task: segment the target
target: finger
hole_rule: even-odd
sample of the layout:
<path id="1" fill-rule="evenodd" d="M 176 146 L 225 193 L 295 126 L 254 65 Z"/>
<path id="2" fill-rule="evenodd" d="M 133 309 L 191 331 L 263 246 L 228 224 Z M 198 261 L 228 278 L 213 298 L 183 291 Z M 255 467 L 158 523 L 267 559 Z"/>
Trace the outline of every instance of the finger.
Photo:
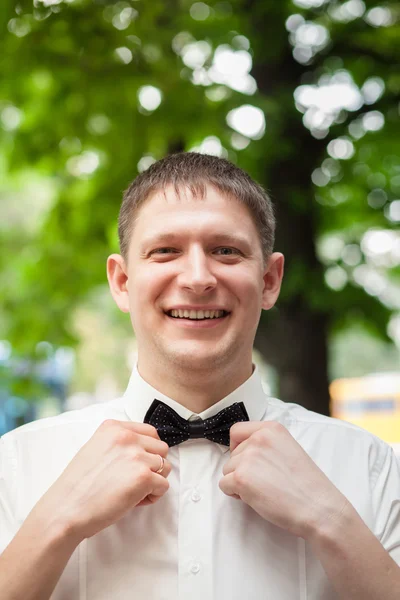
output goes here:
<path id="1" fill-rule="evenodd" d="M 152 472 L 162 475 L 164 477 L 168 476 L 171 471 L 172 466 L 170 462 L 164 458 L 161 462 L 160 455 L 148 454 L 147 457 L 148 463 Z M 162 466 L 162 470 L 160 472 L 159 470 Z"/>
<path id="2" fill-rule="evenodd" d="M 265 427 L 265 422 L 259 422 L 248 421 L 244 422 L 238 422 L 233 425 L 230 429 L 230 448 L 231 454 L 237 447 L 237 446 L 247 439 L 256 431 L 264 427 Z"/>
<path id="3" fill-rule="evenodd" d="M 234 474 L 230 473 L 222 478 L 219 483 L 219 486 L 222 492 L 228 496 L 233 497 L 240 499 L 240 495 L 239 495 L 237 487 L 234 480 Z"/>
<path id="4" fill-rule="evenodd" d="M 136 438 L 136 443 L 140 445 L 144 449 L 148 452 L 154 454 L 158 454 L 165 458 L 167 457 L 169 451 L 169 447 L 167 443 L 160 440 L 156 440 L 151 437 L 144 435 L 139 435 L 137 439 Z"/>
<path id="5" fill-rule="evenodd" d="M 124 427 L 137 433 L 153 437 L 154 438 L 160 440 L 160 437 L 156 428 L 150 424 L 134 422 L 130 421 L 115 421 L 119 424 Z"/>
<path id="6" fill-rule="evenodd" d="M 230 456 L 230 460 L 231 459 L 235 457 L 242 453 L 247 447 L 250 443 L 250 441 L 249 439 L 245 439 L 245 440 L 238 444 L 235 449 L 231 452 Z"/>
<path id="7" fill-rule="evenodd" d="M 159 500 L 162 496 L 163 495 L 148 494 L 145 498 L 140 501 L 141 502 L 135 506 L 146 506 L 152 504 L 153 504 Z"/>
<path id="8" fill-rule="evenodd" d="M 166 478 L 159 474 L 154 473 L 152 481 L 152 488 L 150 494 L 148 494 L 148 497 L 156 496 L 158 497 L 164 495 L 169 488 L 169 484 Z"/>
<path id="9" fill-rule="evenodd" d="M 224 475 L 227 475 L 235 470 L 239 463 L 239 459 L 235 456 L 236 457 L 231 457 L 224 465 L 222 471 Z"/>
<path id="10" fill-rule="evenodd" d="M 156 454 L 160 454 L 164 457 L 166 457 L 169 450 L 168 444 L 159 438 L 156 428 L 150 425 L 142 423 L 128 422 L 112 420 L 108 420 L 107 425 L 109 424 L 112 428 L 122 428 L 131 432 L 137 435 L 133 437 L 135 443 L 139 443 L 142 447 L 148 451 Z M 107 423 L 104 421 L 103 426 Z"/>
<path id="11" fill-rule="evenodd" d="M 158 474 L 153 474 L 151 493 L 146 494 L 136 506 L 146 506 L 150 504 L 154 504 L 162 496 L 167 492 L 169 488 L 169 484 L 167 480 L 163 477 Z"/>
<path id="12" fill-rule="evenodd" d="M 143 450 L 138 453 L 136 458 L 138 462 L 145 466 L 153 473 L 157 474 L 157 472 L 161 467 L 163 467 L 159 474 L 164 477 L 168 476 L 172 469 L 171 463 L 163 457 L 163 464 L 161 464 L 160 455 L 154 453 L 150 453 Z"/>
<path id="13" fill-rule="evenodd" d="M 136 507 L 142 506 L 146 506 L 151 504 L 155 504 L 153 503 L 161 497 L 157 496 L 148 495 L 137 504 Z"/>
<path id="14" fill-rule="evenodd" d="M 136 506 L 146 506 L 154 503 L 158 501 L 163 494 L 168 490 L 169 486 L 165 488 L 161 487 L 158 489 L 154 488 L 152 492 L 142 499 Z M 159 474 L 155 473 L 155 475 L 159 475 L 163 476 L 165 480 L 171 470 L 171 466 L 168 461 L 165 461 L 165 465 L 163 471 Z"/>

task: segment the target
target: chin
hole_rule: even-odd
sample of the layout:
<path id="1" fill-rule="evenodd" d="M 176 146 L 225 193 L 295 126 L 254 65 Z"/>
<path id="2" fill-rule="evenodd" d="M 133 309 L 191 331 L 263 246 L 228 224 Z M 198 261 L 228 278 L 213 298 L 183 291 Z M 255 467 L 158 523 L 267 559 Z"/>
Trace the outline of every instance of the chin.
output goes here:
<path id="1" fill-rule="evenodd" d="M 190 369 L 192 372 L 197 370 L 202 371 L 206 369 L 210 370 L 215 368 L 226 362 L 226 354 L 222 352 L 211 352 L 204 353 L 204 351 L 196 351 L 196 349 L 188 349 L 184 351 L 168 352 L 167 359 L 169 363 L 175 364 L 181 368 Z"/>

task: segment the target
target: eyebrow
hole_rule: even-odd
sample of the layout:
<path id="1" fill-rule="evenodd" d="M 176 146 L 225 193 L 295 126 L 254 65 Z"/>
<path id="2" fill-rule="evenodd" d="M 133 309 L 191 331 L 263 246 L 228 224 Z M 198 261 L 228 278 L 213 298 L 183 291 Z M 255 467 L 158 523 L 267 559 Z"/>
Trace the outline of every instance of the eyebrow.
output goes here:
<path id="1" fill-rule="evenodd" d="M 222 244 L 230 244 L 244 246 L 249 250 L 251 249 L 251 241 L 246 237 L 238 234 L 222 233 L 211 234 L 213 233 L 207 235 L 207 240 Z M 182 235 L 174 232 L 165 232 L 150 236 L 142 241 L 141 248 L 142 249 L 154 244 L 165 243 L 172 243 L 175 241 L 182 239 Z"/>

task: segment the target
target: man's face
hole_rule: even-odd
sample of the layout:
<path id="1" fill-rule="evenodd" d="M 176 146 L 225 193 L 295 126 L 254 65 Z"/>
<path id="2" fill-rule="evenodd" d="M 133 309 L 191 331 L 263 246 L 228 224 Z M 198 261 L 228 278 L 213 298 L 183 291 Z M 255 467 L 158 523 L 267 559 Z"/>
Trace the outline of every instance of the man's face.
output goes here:
<path id="1" fill-rule="evenodd" d="M 130 312 L 132 324 L 137 337 L 139 360 L 150 360 L 199 370 L 220 367 L 228 363 L 234 365 L 250 358 L 255 334 L 262 307 L 266 308 L 265 271 L 259 237 L 248 208 L 234 200 L 227 198 L 209 186 L 205 198 L 197 199 L 183 193 L 179 199 L 172 188 L 157 193 L 145 202 L 138 212 L 131 239 L 127 266 L 122 263 L 126 276 L 126 292 L 116 300 L 121 309 Z M 213 318 L 207 311 L 225 311 Z"/>

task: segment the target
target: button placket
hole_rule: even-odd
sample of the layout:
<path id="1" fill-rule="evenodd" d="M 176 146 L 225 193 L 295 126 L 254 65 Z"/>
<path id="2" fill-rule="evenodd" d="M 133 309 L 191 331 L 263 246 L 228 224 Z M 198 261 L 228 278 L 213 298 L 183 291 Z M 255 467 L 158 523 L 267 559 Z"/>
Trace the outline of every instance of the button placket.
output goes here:
<path id="1" fill-rule="evenodd" d="M 191 499 L 192 501 L 197 503 L 198 502 L 201 500 L 202 496 L 199 492 L 197 488 L 194 488 L 191 495 Z"/>
<path id="2" fill-rule="evenodd" d="M 204 598 L 212 598 L 212 584 L 213 580 L 212 559 L 212 495 L 208 474 L 216 458 L 215 451 L 219 450 L 207 440 L 192 440 L 179 447 L 180 467 L 180 485 L 179 528 L 178 542 L 179 548 L 179 594 L 178 599 L 204 600 Z"/>
<path id="3" fill-rule="evenodd" d="M 200 564 L 196 562 L 197 563 L 193 563 L 190 570 L 191 570 L 191 573 L 196 574 L 200 571 Z"/>

